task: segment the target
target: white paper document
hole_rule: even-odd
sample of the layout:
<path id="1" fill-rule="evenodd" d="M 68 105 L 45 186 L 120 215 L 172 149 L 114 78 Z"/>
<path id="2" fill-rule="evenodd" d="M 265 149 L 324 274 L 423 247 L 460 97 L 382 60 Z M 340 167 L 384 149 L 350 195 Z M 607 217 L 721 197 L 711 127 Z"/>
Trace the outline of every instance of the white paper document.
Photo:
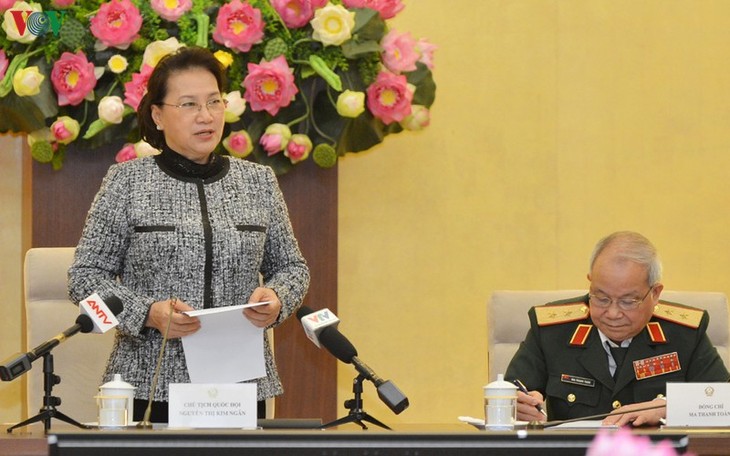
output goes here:
<path id="1" fill-rule="evenodd" d="M 192 383 L 234 383 L 266 376 L 263 341 L 263 328 L 256 327 L 243 316 L 242 309 L 268 303 L 266 302 L 215 308 L 183 312 L 188 315 L 198 317 L 202 326 L 196 333 L 182 338 L 187 366 Z"/>
<path id="2" fill-rule="evenodd" d="M 578 420 L 580 421 L 575 421 L 563 423 L 552 427 L 546 427 L 545 430 L 551 429 L 560 430 L 564 430 L 568 429 L 575 430 L 608 429 L 615 429 L 619 427 L 615 425 L 602 425 L 602 420 Z"/>

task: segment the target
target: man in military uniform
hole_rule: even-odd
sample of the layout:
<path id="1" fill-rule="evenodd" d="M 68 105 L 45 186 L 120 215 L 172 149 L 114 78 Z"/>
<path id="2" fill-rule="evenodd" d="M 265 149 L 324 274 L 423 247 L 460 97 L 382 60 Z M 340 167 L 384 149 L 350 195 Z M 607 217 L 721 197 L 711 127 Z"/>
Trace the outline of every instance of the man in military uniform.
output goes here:
<path id="1" fill-rule="evenodd" d="M 531 327 L 507 369 L 505 378 L 509 380 L 521 379 L 530 394 L 518 393 L 518 420 L 543 421 L 547 418 L 540 410 L 546 400 L 547 417 L 552 420 L 570 419 L 615 411 L 616 415 L 605 418 L 604 424 L 657 425 L 666 413 L 664 394 L 666 382 L 727 382 L 730 374 L 706 334 L 709 318 L 707 311 L 659 300 L 663 287 L 661 283 L 661 264 L 654 247 L 644 236 L 633 232 L 616 232 L 599 241 L 592 254 L 589 273 L 590 289 L 588 295 L 531 308 L 529 312 Z M 634 411 L 653 406 L 660 407 L 652 410 Z"/>

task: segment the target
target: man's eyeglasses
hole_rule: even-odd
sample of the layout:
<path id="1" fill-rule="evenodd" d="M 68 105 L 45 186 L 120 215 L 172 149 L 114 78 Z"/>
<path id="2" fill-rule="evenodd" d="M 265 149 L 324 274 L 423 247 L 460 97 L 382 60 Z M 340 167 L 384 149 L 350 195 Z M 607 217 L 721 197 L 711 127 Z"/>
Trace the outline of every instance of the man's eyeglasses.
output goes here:
<path id="1" fill-rule="evenodd" d="M 213 99 L 208 101 L 203 105 L 197 102 L 190 101 L 179 104 L 172 104 L 161 102 L 157 104 L 167 106 L 178 108 L 186 114 L 197 114 L 201 112 L 204 105 L 211 114 L 219 114 L 225 111 L 228 104 L 228 100 L 220 98 L 221 99 Z"/>
<path id="2" fill-rule="evenodd" d="M 615 299 L 602 295 L 597 295 L 589 293 L 589 301 L 590 305 L 603 309 L 608 308 L 615 301 L 617 305 L 621 310 L 628 311 L 635 310 L 646 299 L 653 289 L 653 284 L 641 299 L 633 298 L 624 298 L 613 300 Z"/>

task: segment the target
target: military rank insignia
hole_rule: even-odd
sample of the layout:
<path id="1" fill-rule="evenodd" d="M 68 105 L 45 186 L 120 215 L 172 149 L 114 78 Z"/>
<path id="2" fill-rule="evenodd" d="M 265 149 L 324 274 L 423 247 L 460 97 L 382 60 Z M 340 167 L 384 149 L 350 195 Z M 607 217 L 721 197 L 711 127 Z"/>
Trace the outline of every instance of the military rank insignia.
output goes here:
<path id="1" fill-rule="evenodd" d="M 538 326 L 546 326 L 565 323 L 575 321 L 586 319 L 589 314 L 587 305 L 581 302 L 567 304 L 535 306 L 535 309 Z"/>
<path id="2" fill-rule="evenodd" d="M 633 361 L 633 365 L 636 379 L 640 380 L 653 377 L 664 374 L 679 371 L 681 370 L 677 352 L 670 353 L 648 358 Z"/>
<path id="3" fill-rule="evenodd" d="M 663 344 L 668 343 L 660 323 L 658 322 L 649 322 L 647 325 L 647 330 L 651 341 L 655 344 Z"/>
<path id="4" fill-rule="evenodd" d="M 676 323 L 685 326 L 692 328 L 698 328 L 704 313 L 702 310 L 662 301 L 660 301 L 655 307 L 653 314 L 656 317 Z"/>
<path id="5" fill-rule="evenodd" d="M 579 324 L 573 334 L 569 343 L 572 346 L 583 346 L 587 340 L 593 325 L 587 324 Z"/>

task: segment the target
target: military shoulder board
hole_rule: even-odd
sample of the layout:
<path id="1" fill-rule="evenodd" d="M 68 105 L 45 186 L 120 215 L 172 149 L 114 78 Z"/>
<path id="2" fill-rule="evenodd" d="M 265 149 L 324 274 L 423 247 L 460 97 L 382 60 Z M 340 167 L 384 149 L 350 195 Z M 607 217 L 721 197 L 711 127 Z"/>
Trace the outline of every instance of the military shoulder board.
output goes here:
<path id="1" fill-rule="evenodd" d="M 688 307 L 666 302 L 660 301 L 655 307 L 653 315 L 658 318 L 669 321 L 692 328 L 698 328 L 700 324 L 703 315 L 703 311 L 699 309 Z"/>
<path id="2" fill-rule="evenodd" d="M 538 326 L 546 326 L 582 320 L 587 318 L 589 314 L 587 305 L 581 301 L 576 303 L 552 305 L 535 306 L 535 310 Z"/>

